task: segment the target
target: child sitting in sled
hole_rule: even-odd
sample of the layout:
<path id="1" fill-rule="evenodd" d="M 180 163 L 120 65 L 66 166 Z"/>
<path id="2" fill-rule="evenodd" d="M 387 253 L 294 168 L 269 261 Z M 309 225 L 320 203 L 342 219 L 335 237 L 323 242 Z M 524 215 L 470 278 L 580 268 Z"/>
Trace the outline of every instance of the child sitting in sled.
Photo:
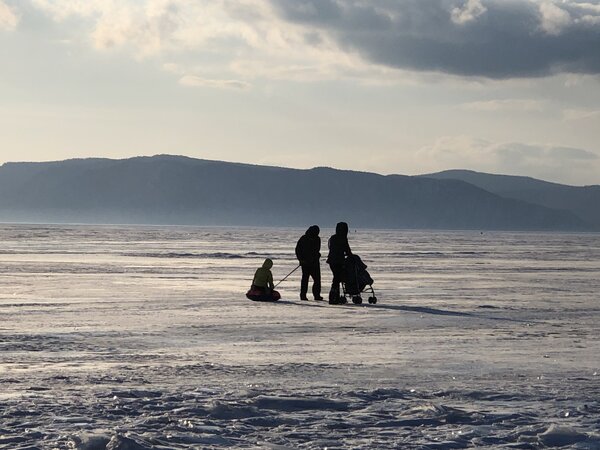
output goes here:
<path id="1" fill-rule="evenodd" d="M 267 258 L 261 267 L 256 270 L 250 291 L 246 295 L 248 299 L 255 301 L 278 301 L 281 297 L 279 292 L 275 291 L 274 288 L 273 276 L 271 270 L 273 263 L 272 259 Z"/>

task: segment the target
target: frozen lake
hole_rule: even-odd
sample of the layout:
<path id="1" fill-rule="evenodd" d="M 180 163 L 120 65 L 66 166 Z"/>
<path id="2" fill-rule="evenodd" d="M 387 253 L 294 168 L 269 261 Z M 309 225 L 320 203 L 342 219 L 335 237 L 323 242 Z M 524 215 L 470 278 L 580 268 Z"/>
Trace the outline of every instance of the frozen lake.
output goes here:
<path id="1" fill-rule="evenodd" d="M 304 230 L 218 228 L 0 225 L 0 449 L 59 449 L 316 448 L 532 448 L 565 446 L 581 449 L 600 449 L 600 234 L 436 232 L 351 230 L 349 243 L 368 265 L 380 303 L 372 306 L 331 306 L 321 302 L 299 302 L 299 273 L 280 285 L 284 300 L 278 304 L 254 304 L 243 297 L 255 270 L 266 256 L 273 258 L 276 281 L 295 268 L 294 245 Z M 325 295 L 331 276 L 326 263 L 322 262 Z M 321 232 L 324 248 L 332 229 Z"/>

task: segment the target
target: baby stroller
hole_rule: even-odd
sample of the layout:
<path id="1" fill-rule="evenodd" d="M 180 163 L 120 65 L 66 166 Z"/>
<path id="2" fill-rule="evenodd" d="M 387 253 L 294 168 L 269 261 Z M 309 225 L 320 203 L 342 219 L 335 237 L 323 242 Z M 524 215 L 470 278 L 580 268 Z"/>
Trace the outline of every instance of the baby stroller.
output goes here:
<path id="1" fill-rule="evenodd" d="M 370 295 L 368 299 L 369 304 L 377 304 L 377 299 L 372 285 L 374 282 L 367 270 L 367 266 L 358 255 L 353 254 L 347 257 L 344 264 L 344 280 L 342 283 L 344 298 L 349 297 L 351 298 L 354 304 L 362 304 L 363 300 L 361 296 L 362 293 L 369 293 Z"/>

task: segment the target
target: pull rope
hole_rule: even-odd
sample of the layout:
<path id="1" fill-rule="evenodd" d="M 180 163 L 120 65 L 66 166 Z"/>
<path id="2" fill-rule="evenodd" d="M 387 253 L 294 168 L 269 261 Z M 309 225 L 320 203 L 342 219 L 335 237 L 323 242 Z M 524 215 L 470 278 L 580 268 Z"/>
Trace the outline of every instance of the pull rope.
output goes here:
<path id="1" fill-rule="evenodd" d="M 284 281 L 290 276 L 297 270 L 302 266 L 299 265 L 294 269 L 287 275 L 274 286 L 274 288 L 276 288 Z"/>

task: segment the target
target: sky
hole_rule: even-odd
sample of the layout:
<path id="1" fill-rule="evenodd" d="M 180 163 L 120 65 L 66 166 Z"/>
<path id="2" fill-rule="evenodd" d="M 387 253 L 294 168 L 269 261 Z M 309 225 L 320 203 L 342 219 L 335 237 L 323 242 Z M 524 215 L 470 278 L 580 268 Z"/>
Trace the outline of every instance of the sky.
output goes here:
<path id="1" fill-rule="evenodd" d="M 0 162 L 57 160 L 86 157 L 124 158 L 138 155 L 175 154 L 201 158 L 301 168 L 321 166 L 412 175 L 457 168 L 527 176 L 576 185 L 600 184 L 600 0 L 0 0 Z"/>

